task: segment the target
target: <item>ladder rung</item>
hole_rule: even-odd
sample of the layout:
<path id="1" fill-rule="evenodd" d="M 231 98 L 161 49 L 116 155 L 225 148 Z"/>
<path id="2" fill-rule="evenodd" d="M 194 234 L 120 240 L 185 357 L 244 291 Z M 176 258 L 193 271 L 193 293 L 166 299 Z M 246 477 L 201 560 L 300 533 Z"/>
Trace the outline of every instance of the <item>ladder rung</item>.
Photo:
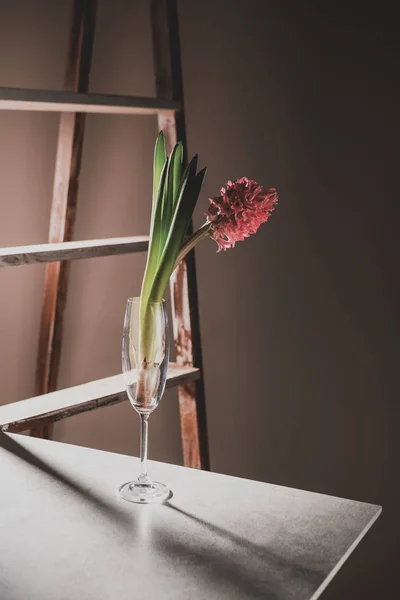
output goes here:
<path id="1" fill-rule="evenodd" d="M 53 422 L 101 407 L 116 404 L 127 399 L 122 373 L 114 376 L 68 388 L 40 396 L 0 406 L 0 430 L 12 432 L 18 432 L 26 430 L 45 422 Z M 169 366 L 166 387 L 170 388 L 180 384 L 199 379 L 200 375 L 199 369 L 192 367 L 181 367 L 171 362 Z"/>
<path id="2" fill-rule="evenodd" d="M 46 263 L 70 260 L 134 253 L 146 251 L 148 247 L 148 236 L 136 236 L 132 237 L 111 238 L 96 240 L 64 242 L 65 243 L 49 243 L 16 247 L 0 248 L 0 268 L 39 263 Z"/>
<path id="3" fill-rule="evenodd" d="M 5 110 L 75 112 L 111 114 L 143 114 L 174 113 L 180 109 L 179 103 L 165 99 L 102 94 L 69 92 L 65 91 L 8 88 L 0 87 L 0 109 Z"/>

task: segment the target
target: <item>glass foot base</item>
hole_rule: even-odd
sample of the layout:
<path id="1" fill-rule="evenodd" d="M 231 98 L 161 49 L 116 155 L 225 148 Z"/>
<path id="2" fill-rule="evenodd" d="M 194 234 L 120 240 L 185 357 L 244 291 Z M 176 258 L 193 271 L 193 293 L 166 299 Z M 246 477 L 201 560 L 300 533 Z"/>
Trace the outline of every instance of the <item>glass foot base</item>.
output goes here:
<path id="1" fill-rule="evenodd" d="M 161 503 L 171 497 L 172 494 L 167 486 L 159 482 L 143 483 L 136 481 L 124 483 L 118 490 L 121 498 L 130 502 L 146 504 L 151 503 Z"/>

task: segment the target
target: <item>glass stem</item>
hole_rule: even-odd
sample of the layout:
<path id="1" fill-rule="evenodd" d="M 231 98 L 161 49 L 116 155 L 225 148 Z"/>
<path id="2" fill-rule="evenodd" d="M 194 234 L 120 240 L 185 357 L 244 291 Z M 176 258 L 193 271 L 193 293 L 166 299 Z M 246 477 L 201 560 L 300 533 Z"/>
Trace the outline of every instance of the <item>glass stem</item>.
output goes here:
<path id="1" fill-rule="evenodd" d="M 148 423 L 149 415 L 147 414 L 140 413 L 140 466 L 141 464 L 139 480 L 146 481 L 149 479 L 147 473 L 147 465 L 148 443 Z"/>

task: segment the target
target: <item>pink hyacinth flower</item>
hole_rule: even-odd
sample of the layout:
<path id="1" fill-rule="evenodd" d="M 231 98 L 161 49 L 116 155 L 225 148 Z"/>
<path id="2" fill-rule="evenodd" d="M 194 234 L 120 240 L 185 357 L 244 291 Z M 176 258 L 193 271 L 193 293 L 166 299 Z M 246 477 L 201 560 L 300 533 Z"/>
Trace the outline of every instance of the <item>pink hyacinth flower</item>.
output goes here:
<path id="1" fill-rule="evenodd" d="M 237 241 L 242 241 L 251 234 L 255 234 L 260 225 L 267 221 L 278 200 L 278 196 L 275 188 L 271 188 L 264 192 L 261 185 L 250 179 L 243 177 L 234 182 L 228 181 L 225 187 L 221 187 L 220 196 L 210 199 L 211 205 L 206 213 L 207 221 L 213 225 L 210 236 L 218 245 L 218 252 L 234 246 Z"/>

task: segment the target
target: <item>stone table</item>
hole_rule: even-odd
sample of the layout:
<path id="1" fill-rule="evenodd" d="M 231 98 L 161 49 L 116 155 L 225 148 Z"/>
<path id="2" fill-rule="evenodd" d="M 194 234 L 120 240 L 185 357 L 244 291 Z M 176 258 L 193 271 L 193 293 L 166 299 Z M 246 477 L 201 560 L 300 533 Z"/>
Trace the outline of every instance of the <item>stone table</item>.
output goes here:
<path id="1" fill-rule="evenodd" d="M 137 458 L 18 435 L 0 433 L 0 600 L 155 600 L 159 598 L 175 600 L 226 599 L 309 600 L 317 598 L 380 514 L 382 508 L 370 504 L 151 461 L 148 469 L 152 477 L 169 485 L 174 496 L 164 505 L 134 505 L 119 499 L 115 490 L 120 484 L 133 478 L 140 466 Z"/>

